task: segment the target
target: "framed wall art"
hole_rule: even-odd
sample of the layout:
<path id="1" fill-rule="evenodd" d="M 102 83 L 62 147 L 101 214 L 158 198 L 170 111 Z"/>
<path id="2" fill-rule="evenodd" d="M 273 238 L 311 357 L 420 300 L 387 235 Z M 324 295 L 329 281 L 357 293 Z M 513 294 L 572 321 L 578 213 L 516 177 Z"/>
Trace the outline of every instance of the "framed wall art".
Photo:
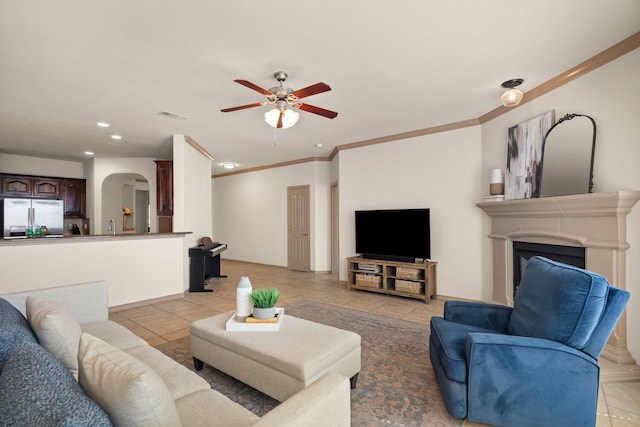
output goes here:
<path id="1" fill-rule="evenodd" d="M 539 178 L 538 172 L 541 162 L 543 137 L 552 126 L 555 120 L 555 111 L 552 110 L 508 129 L 507 160 L 505 175 L 505 200 L 531 198 L 538 194 Z"/>

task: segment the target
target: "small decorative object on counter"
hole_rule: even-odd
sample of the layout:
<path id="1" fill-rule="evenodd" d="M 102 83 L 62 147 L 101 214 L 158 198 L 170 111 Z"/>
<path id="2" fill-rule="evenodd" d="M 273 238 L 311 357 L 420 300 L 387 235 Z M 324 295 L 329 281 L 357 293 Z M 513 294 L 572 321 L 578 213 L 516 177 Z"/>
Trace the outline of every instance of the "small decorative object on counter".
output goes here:
<path id="1" fill-rule="evenodd" d="M 252 304 L 249 296 L 252 291 L 252 286 L 250 281 L 247 276 L 242 276 L 237 286 L 236 293 L 236 320 L 240 322 L 244 322 L 247 317 L 251 314 L 251 308 Z"/>

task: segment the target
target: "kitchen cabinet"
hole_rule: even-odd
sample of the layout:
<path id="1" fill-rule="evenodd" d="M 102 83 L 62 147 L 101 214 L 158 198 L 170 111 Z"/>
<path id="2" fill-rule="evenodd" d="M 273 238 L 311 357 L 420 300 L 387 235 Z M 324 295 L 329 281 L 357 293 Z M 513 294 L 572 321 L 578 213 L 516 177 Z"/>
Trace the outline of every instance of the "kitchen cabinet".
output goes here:
<path id="1" fill-rule="evenodd" d="M 61 197 L 64 202 L 64 218 L 85 218 L 86 214 L 86 179 L 74 179 L 66 178 L 62 180 L 61 193 Z"/>
<path id="2" fill-rule="evenodd" d="M 0 174 L 2 185 L 2 196 L 15 197 L 53 198 L 58 199 L 60 196 L 61 181 L 59 178 L 43 177 L 38 177 L 23 175 Z"/>
<path id="3" fill-rule="evenodd" d="M 64 218 L 86 218 L 86 179 L 80 179 L 57 177 L 49 177 L 0 173 L 0 196 L 9 197 L 36 198 L 59 199 L 64 201 Z"/>
<path id="4" fill-rule="evenodd" d="M 158 160 L 154 162 L 157 164 L 156 170 L 157 176 L 156 175 L 157 189 L 157 216 L 173 216 L 173 162 L 168 160 Z"/>

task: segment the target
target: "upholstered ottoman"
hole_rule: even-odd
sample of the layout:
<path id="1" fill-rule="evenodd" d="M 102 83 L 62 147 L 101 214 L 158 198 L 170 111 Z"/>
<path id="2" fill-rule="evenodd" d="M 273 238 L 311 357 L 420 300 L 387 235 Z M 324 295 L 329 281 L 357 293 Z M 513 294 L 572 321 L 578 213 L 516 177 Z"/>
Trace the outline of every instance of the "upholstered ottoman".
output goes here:
<path id="1" fill-rule="evenodd" d="M 309 385 L 329 371 L 341 374 L 351 379 L 351 388 L 355 387 L 358 373 L 361 367 L 361 340 L 358 334 L 298 318 L 284 314 L 278 331 L 227 331 L 225 327 L 234 312 L 228 312 L 191 323 L 190 346 L 196 370 L 202 369 L 203 362 L 282 402 Z"/>

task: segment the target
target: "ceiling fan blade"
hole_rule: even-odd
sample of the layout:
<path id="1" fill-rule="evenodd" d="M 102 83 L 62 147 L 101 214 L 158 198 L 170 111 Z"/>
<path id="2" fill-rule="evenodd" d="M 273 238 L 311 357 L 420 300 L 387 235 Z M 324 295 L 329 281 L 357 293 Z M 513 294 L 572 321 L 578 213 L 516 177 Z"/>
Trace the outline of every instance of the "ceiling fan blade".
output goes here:
<path id="1" fill-rule="evenodd" d="M 246 80 L 243 80 L 237 79 L 233 81 L 242 85 L 258 92 L 264 95 L 269 96 L 273 94 L 267 90 L 260 87 Z"/>
<path id="2" fill-rule="evenodd" d="M 298 98 L 302 98 L 332 90 L 330 86 L 321 82 L 292 92 L 292 94 Z"/>
<path id="3" fill-rule="evenodd" d="M 301 104 L 296 106 L 301 110 L 315 114 L 332 119 L 338 116 L 337 112 L 332 111 L 318 107 L 307 104 L 299 103 Z"/>
<path id="4" fill-rule="evenodd" d="M 283 123 L 283 119 L 284 111 L 280 111 L 280 112 L 276 128 L 282 128 Z"/>
<path id="5" fill-rule="evenodd" d="M 239 106 L 222 109 L 221 108 L 221 112 L 230 112 L 249 108 L 262 106 L 268 103 L 266 102 L 259 102 L 255 103 Z"/>

